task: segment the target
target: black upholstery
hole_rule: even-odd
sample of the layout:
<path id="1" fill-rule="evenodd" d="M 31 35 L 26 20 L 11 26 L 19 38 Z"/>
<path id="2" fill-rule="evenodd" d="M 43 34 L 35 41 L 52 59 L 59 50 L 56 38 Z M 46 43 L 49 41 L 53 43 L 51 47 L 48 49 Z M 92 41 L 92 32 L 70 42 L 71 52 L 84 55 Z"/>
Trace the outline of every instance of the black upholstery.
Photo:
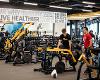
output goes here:
<path id="1" fill-rule="evenodd" d="M 92 48 L 91 50 L 93 54 L 98 55 L 99 52 L 100 54 L 100 48 Z"/>

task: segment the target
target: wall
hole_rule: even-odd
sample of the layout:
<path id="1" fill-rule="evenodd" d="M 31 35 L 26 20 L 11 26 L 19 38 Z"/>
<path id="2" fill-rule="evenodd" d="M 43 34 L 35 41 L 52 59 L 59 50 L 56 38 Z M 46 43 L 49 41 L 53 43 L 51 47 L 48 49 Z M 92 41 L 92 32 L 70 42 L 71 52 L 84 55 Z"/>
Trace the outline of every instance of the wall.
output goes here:
<path id="1" fill-rule="evenodd" d="M 55 22 L 55 26 L 52 25 L 54 24 L 50 22 L 48 23 L 42 23 L 41 27 L 43 28 L 39 30 L 42 32 L 42 35 L 44 31 L 48 31 L 46 32 L 51 35 L 53 34 L 53 27 L 55 27 L 55 31 L 54 32 L 56 36 L 60 34 L 61 34 L 61 29 L 66 27 L 65 22 L 64 24 L 65 20 L 64 22 L 60 22 L 58 21 L 62 21 L 63 20 L 62 15 L 58 14 L 56 15 L 60 15 L 60 17 L 56 17 L 56 18 L 58 22 L 57 22 Z M 64 12 L 64 10 L 57 9 L 55 10 L 56 9 L 47 8 L 43 9 L 45 8 L 42 8 L 34 6 L 22 6 L 24 5 L 20 6 L 22 5 L 18 6 L 13 6 L 7 3 L 0 3 L 0 8 L 10 8 L 19 9 L 30 10 L 43 11 L 56 11 L 54 12 L 59 11 L 57 12 L 61 11 L 59 12 Z M 34 25 L 30 26 L 29 30 L 34 31 L 36 31 L 38 26 L 40 23 L 41 22 L 38 22 L 34 23 Z M 65 14 L 65 16 L 66 16 L 66 15 Z M 49 19 L 48 18 L 48 20 L 49 20 Z M 56 33 L 57 33 L 57 34 L 56 35 Z"/>

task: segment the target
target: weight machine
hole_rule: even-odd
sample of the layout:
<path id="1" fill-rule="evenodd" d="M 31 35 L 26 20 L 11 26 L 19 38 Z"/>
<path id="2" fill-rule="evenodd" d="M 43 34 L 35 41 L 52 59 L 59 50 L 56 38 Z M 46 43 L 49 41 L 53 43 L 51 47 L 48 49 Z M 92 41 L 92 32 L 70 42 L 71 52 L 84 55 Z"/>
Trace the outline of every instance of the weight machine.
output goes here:
<path id="1" fill-rule="evenodd" d="M 66 71 L 76 71 L 76 70 L 75 66 L 77 62 L 73 55 L 73 54 L 70 50 L 64 49 L 55 48 L 51 49 L 46 47 L 46 49 L 45 47 L 42 53 L 40 54 L 44 55 L 42 57 L 41 68 L 37 69 L 34 69 L 34 71 L 40 71 L 46 73 L 44 74 L 49 74 L 54 70 L 52 69 L 56 69 L 58 73 L 62 73 Z M 69 61 L 71 66 L 74 66 L 72 67 L 74 68 L 69 70 L 65 68 L 65 64 L 66 63 L 62 62 L 62 56 L 60 55 L 70 55 L 70 60 Z M 59 55 L 57 56 L 59 59 L 59 60 L 55 65 L 55 67 L 52 67 L 52 61 L 54 57 L 53 55 L 54 53 Z M 69 53 L 61 53 L 65 51 L 66 51 Z"/>
<path id="2" fill-rule="evenodd" d="M 6 61 L 5 62 L 7 63 L 13 61 L 13 65 L 15 65 L 21 63 L 29 63 L 32 55 L 31 56 L 30 52 L 26 51 L 24 51 L 24 47 L 20 47 L 19 48 L 18 43 L 22 41 L 21 40 L 23 37 L 24 36 L 27 34 L 27 29 L 34 23 L 30 23 L 28 27 L 24 30 L 23 29 L 26 24 L 25 22 L 21 27 L 15 34 L 13 37 L 14 38 L 8 39 L 7 39 L 5 43 L 6 43 L 5 48 L 6 54 L 7 52 Z M 14 54 L 11 53 L 15 52 L 14 53 Z M 12 56 L 13 55 L 15 56 Z"/>
<path id="3" fill-rule="evenodd" d="M 100 75 L 99 77 L 100 73 L 100 48 L 95 48 L 88 50 L 92 52 L 90 52 L 92 56 L 93 57 L 89 58 L 89 60 L 85 57 L 84 53 L 81 55 L 79 59 L 80 63 L 77 75 L 77 80 L 82 80 L 80 79 L 85 80 L 100 80 Z M 84 72 L 84 68 L 86 68 L 88 72 L 86 73 L 88 74 L 82 73 Z M 90 62 L 89 63 L 89 61 L 90 61 Z M 86 65 L 85 66 L 85 64 L 86 64 Z"/>

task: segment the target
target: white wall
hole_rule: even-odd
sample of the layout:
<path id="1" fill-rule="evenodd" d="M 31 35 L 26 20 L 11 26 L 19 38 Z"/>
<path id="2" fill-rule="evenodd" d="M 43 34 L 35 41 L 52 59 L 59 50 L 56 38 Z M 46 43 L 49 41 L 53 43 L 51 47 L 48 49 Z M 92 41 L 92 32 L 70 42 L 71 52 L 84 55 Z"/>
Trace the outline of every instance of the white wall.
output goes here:
<path id="1" fill-rule="evenodd" d="M 29 20 L 32 16 L 32 20 L 28 21 L 34 22 L 34 25 L 30 26 L 29 29 L 31 31 L 37 31 L 37 28 L 41 22 L 42 26 L 41 24 L 42 29 L 38 30 L 43 34 L 45 30 L 47 33 L 47 35 L 53 35 L 53 27 L 53 23 L 55 23 L 55 35 L 54 33 L 55 36 L 59 36 L 62 32 L 61 33 L 62 28 L 65 28 L 65 22 L 68 22 L 66 21 L 65 21 L 67 17 L 67 14 L 66 13 L 58 12 L 43 11 L 28 10 L 17 9 L 7 8 L 0 8 L 1 14 L 0 12 L 1 17 L 0 17 L 3 22 L 3 20 L 6 21 L 6 18 L 8 22 L 10 19 L 12 23 L 13 22 L 18 22 L 16 21 L 21 22 L 27 22 L 26 18 L 25 17 L 26 16 L 30 17 L 29 18 Z M 14 18 L 14 19 L 13 21 L 13 17 L 15 17 L 18 16 L 18 19 L 18 20 Z M 22 19 L 21 21 L 19 17 L 23 17 L 23 21 Z M 40 18 L 37 20 L 38 19 L 35 20 L 34 18 Z M 24 27 L 26 27 L 30 24 L 28 24 Z M 9 20 L 8 19 L 9 17 Z M 24 19 L 25 18 L 25 21 Z"/>
<path id="2" fill-rule="evenodd" d="M 38 23 L 34 23 L 34 25 L 32 25 L 27 29 L 30 31 L 37 31 L 37 26 L 38 28 L 39 24 L 41 24 L 41 28 L 39 29 L 39 33 L 40 31 L 42 36 L 43 35 L 45 30 L 47 33 L 47 35 L 53 35 L 53 23 L 40 23 L 36 22 Z M 29 24 L 28 24 L 24 27 L 27 28 Z"/>
<path id="3" fill-rule="evenodd" d="M 42 34 L 43 36 L 45 30 L 47 33 L 45 34 L 49 35 L 53 35 L 53 23 L 42 23 L 41 27 L 43 28 L 39 30 L 43 33 Z"/>
<path id="4" fill-rule="evenodd" d="M 65 28 L 65 24 L 63 23 L 55 23 L 55 34 L 53 35 L 58 36 L 61 34 L 62 34 L 62 29 Z"/>
<path id="5" fill-rule="evenodd" d="M 70 33 L 70 26 L 66 26 L 66 30 L 69 35 Z"/>

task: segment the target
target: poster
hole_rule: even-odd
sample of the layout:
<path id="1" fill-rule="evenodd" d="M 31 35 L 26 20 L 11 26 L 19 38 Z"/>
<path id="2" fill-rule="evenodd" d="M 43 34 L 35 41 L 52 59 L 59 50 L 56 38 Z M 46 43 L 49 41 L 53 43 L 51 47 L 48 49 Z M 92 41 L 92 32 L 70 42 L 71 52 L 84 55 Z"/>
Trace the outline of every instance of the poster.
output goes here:
<path id="1" fill-rule="evenodd" d="M 29 10 L 18 9 L 6 8 L 0 8 L 0 21 L 16 22 L 32 22 L 47 23 L 64 23 L 66 18 L 66 13 L 57 12 L 43 11 Z"/>

